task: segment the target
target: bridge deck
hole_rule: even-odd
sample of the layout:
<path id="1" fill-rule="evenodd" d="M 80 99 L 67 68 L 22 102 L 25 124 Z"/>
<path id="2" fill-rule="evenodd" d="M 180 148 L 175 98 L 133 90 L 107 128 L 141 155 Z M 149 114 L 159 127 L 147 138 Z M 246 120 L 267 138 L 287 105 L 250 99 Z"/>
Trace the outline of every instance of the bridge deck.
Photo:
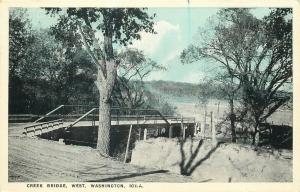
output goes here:
<path id="1" fill-rule="evenodd" d="M 33 136 L 38 135 L 52 131 L 63 128 L 70 128 L 85 127 L 87 128 L 93 126 L 97 126 L 99 125 L 99 121 L 80 121 L 75 124 L 71 126 L 74 122 L 70 121 L 55 121 L 55 124 L 54 124 L 50 122 L 38 123 L 34 123 L 27 125 L 24 131 L 24 133 L 28 136 Z M 160 126 L 164 125 L 168 126 L 166 121 L 165 120 L 157 119 L 153 119 L 149 120 L 121 120 L 117 121 L 112 119 L 111 124 L 112 126 L 125 125 L 160 125 Z M 182 122 L 177 119 L 175 121 L 174 117 L 173 119 L 166 119 L 170 125 L 180 125 L 181 123 Z M 184 122 L 184 124 L 192 124 L 195 122 Z"/>
<path id="2" fill-rule="evenodd" d="M 166 121 L 162 120 L 127 120 L 123 120 L 119 121 L 111 121 L 111 125 L 113 126 L 118 125 L 154 125 L 158 124 L 160 125 L 167 124 Z M 72 127 L 84 127 L 93 126 L 93 123 L 90 121 L 81 121 L 77 123 Z M 170 125 L 175 124 L 181 123 L 180 121 L 176 121 L 169 119 L 167 119 Z M 69 125 L 73 122 L 64 122 L 65 125 Z M 99 121 L 95 121 L 95 125 L 97 126 L 99 125 Z"/>

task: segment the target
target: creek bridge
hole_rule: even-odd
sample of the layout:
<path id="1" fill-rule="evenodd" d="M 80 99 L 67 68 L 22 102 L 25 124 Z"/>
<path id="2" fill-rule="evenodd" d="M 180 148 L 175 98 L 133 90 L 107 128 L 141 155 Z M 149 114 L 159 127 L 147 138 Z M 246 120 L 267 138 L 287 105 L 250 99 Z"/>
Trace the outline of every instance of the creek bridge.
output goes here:
<path id="1" fill-rule="evenodd" d="M 79 127 L 82 128 L 96 127 L 99 123 L 98 119 L 99 117 L 99 110 L 98 106 L 78 105 L 61 105 L 44 115 L 40 116 L 35 116 L 35 121 L 24 126 L 23 134 L 27 136 L 38 136 L 55 130 L 62 129 L 69 131 L 73 128 Z M 156 127 L 160 130 L 164 129 L 164 131 L 168 137 L 174 137 L 174 129 L 175 127 L 181 131 L 179 131 L 182 136 L 185 136 L 185 131 L 188 127 L 193 129 L 196 124 L 195 118 L 191 118 L 174 116 L 168 116 L 161 114 L 158 110 L 152 109 L 140 109 L 120 108 L 113 107 L 111 110 L 111 123 L 112 127 L 115 126 L 123 127 L 127 125 L 130 126 L 147 127 Z"/>

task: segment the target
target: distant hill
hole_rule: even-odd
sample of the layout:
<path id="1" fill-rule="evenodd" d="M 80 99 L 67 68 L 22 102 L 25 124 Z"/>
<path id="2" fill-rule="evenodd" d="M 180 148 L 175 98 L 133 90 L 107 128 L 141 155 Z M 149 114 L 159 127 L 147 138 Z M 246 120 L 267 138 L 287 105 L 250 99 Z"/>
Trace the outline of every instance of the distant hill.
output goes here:
<path id="1" fill-rule="evenodd" d="M 160 81 L 149 81 L 145 82 L 145 86 L 147 90 L 151 92 L 153 94 L 158 95 L 164 99 L 165 100 L 171 103 L 196 103 L 198 99 L 197 98 L 198 89 L 199 89 L 197 84 L 179 82 L 167 81 L 158 80 Z"/>
<path id="2" fill-rule="evenodd" d="M 171 104 L 185 103 L 186 104 L 198 104 L 200 100 L 199 99 L 200 85 L 191 83 L 176 82 L 159 80 L 160 81 L 146 81 L 145 84 L 146 89 L 153 94 L 160 97 L 161 98 Z M 213 92 L 208 99 L 213 100 L 223 100 L 227 97 L 226 96 L 220 89 L 216 83 L 215 85 L 213 81 L 206 89 L 214 90 L 213 91 Z M 286 109 L 291 110 L 292 108 L 292 99 L 288 103 L 281 107 L 281 109 Z M 292 98 L 292 92 L 288 93 L 291 94 L 291 98 Z M 281 94 L 281 92 L 278 93 Z"/>

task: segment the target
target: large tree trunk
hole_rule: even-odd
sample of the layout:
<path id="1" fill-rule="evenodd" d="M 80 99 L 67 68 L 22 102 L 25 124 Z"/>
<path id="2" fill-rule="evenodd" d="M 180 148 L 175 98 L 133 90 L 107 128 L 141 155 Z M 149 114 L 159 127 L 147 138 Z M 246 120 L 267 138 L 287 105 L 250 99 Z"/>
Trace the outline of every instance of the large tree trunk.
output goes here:
<path id="1" fill-rule="evenodd" d="M 82 29 L 79 25 L 79 31 L 81 35 L 87 50 L 93 61 L 96 65 L 98 69 L 97 79 L 95 83 L 99 91 L 100 98 L 99 99 L 99 122 L 98 133 L 97 148 L 100 154 L 104 156 L 109 156 L 110 152 L 110 142 L 111 120 L 111 97 L 114 85 L 116 80 L 118 63 L 114 58 L 112 42 L 112 37 L 111 28 L 106 30 L 104 36 L 104 42 L 103 53 L 100 48 L 98 51 L 102 52 L 101 57 L 99 58 L 95 56 L 92 52 L 82 31 Z M 95 47 L 99 47 L 97 40 L 92 34 L 93 41 L 96 42 Z"/>
<path id="2" fill-rule="evenodd" d="M 101 97 L 100 96 L 99 111 L 99 120 L 98 135 L 97 148 L 100 154 L 104 156 L 109 156 L 110 150 L 110 140 L 111 120 L 111 108 L 110 104 L 105 98 Z"/>
<path id="3" fill-rule="evenodd" d="M 259 133 L 260 132 L 256 131 L 252 134 L 252 145 L 253 145 L 257 146 L 259 142 Z"/>
<path id="4" fill-rule="evenodd" d="M 106 69 L 107 71 L 106 78 L 101 77 L 101 72 L 99 67 L 98 72 L 98 76 L 96 84 L 98 88 L 100 96 L 99 103 L 99 122 L 98 133 L 97 148 L 100 154 L 104 156 L 109 156 L 110 154 L 110 142 L 111 120 L 111 96 L 115 81 L 117 74 L 117 64 L 114 62 L 110 62 L 106 61 Z"/>
<path id="5" fill-rule="evenodd" d="M 259 138 L 260 134 L 259 136 L 259 124 L 260 123 L 256 122 L 254 127 L 254 131 L 252 137 L 252 145 L 258 145 L 260 139 Z"/>

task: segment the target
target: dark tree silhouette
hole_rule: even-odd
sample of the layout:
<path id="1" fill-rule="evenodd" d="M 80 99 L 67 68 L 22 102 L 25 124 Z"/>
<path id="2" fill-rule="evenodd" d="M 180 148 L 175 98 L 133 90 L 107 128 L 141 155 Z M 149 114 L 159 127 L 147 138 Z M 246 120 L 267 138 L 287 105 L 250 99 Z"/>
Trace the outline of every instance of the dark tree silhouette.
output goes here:
<path id="1" fill-rule="evenodd" d="M 187 140 L 185 139 L 183 139 L 179 141 L 180 143 L 180 147 L 181 161 L 179 165 L 180 167 L 180 171 L 182 175 L 190 176 L 196 169 L 198 167 L 205 161 L 210 158 L 210 157 L 217 149 L 221 143 L 219 142 L 209 150 L 207 154 L 201 159 L 196 161 L 196 158 L 197 156 L 200 152 L 201 147 L 203 144 L 203 139 L 201 139 L 198 143 L 196 147 L 196 149 L 193 149 L 194 140 L 192 138 L 191 140 L 190 149 L 189 151 L 190 155 L 188 159 L 186 156 L 187 151 L 184 151 L 184 144 L 185 144 Z"/>

